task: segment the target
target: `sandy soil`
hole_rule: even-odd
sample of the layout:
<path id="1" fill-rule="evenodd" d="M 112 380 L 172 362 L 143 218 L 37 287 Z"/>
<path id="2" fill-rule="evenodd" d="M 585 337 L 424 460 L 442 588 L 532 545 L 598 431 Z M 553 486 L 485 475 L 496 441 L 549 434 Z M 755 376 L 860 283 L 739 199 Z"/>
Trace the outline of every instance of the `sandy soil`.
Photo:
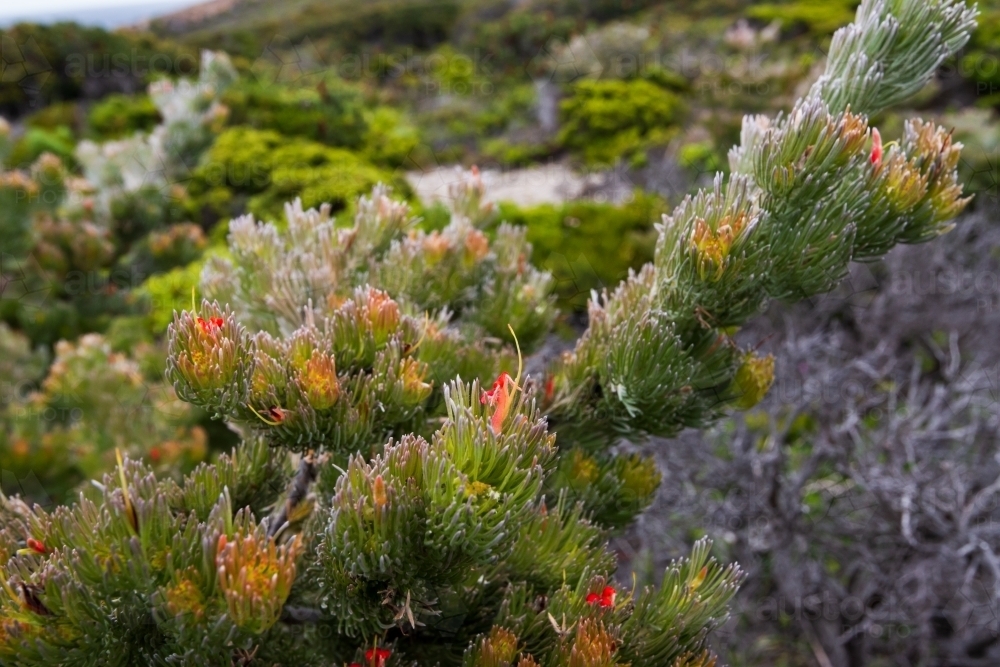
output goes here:
<path id="1" fill-rule="evenodd" d="M 482 174 L 489 198 L 494 201 L 509 201 L 524 206 L 548 203 L 557 203 L 580 197 L 585 188 L 586 179 L 574 173 L 564 165 L 554 164 L 522 169 L 504 170 L 484 169 Z M 453 167 L 438 167 L 425 171 L 410 171 L 405 177 L 424 203 L 448 198 L 448 185 L 462 179 L 462 169 Z"/>
<path id="2" fill-rule="evenodd" d="M 635 186 L 623 172 L 607 171 L 582 174 L 575 172 L 564 164 L 554 163 L 520 169 L 501 170 L 497 169 L 484 169 L 482 173 L 487 189 L 487 197 L 494 202 L 507 201 L 522 206 L 531 206 L 548 203 L 556 204 L 575 199 L 589 199 L 619 203 L 630 200 Z M 424 203 L 448 199 L 448 185 L 461 179 L 464 172 L 457 166 L 443 166 L 423 171 L 411 171 L 406 174 L 407 180 Z"/>

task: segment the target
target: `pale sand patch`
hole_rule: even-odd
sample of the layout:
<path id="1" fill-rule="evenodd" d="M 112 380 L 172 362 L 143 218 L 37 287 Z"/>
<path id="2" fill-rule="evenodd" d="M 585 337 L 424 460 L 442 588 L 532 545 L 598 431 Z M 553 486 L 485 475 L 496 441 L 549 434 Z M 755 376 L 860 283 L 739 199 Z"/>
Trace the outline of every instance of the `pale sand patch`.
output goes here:
<path id="1" fill-rule="evenodd" d="M 483 169 L 482 174 L 489 201 L 508 201 L 523 206 L 530 206 L 547 203 L 556 204 L 581 197 L 587 185 L 587 179 L 561 164 L 552 164 L 520 169 L 505 170 Z M 468 172 L 459 167 L 438 167 L 424 171 L 412 171 L 407 173 L 406 178 L 424 204 L 441 201 L 448 199 L 448 186 L 465 178 Z"/>

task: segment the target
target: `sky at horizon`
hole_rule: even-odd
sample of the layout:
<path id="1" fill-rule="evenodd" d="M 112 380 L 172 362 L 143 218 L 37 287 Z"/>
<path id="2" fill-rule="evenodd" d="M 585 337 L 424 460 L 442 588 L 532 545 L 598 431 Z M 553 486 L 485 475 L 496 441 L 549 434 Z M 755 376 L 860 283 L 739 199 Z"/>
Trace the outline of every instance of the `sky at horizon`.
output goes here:
<path id="1" fill-rule="evenodd" d="M 188 6 L 199 4 L 204 0 L 33 0 L 29 3 L 0 3 L 0 26 L 7 25 L 20 21 L 31 21 L 44 23 L 62 20 L 74 20 L 82 23 L 112 27 L 131 23 Z"/>

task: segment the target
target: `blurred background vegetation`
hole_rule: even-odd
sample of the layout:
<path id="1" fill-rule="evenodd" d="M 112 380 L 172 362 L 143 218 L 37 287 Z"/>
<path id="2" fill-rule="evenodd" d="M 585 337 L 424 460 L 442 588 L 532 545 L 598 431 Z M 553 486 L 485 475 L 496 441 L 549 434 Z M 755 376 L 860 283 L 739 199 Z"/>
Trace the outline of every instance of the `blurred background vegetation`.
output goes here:
<path id="1" fill-rule="evenodd" d="M 834 29 L 850 21 L 858 3 L 851 0 L 790 0 L 761 3 L 744 0 L 368 0 L 242 0 L 217 13 L 183 11 L 131 28 L 109 31 L 69 23 L 21 24 L 0 30 L 3 69 L 0 83 L 0 181 L 0 464 L 3 490 L 46 502 L 62 501 L 87 488 L 86 481 L 110 467 L 117 447 L 178 475 L 233 445 L 238 436 L 177 398 L 163 380 L 163 334 L 174 310 L 190 304 L 205 259 L 224 252 L 229 219 L 248 213 L 281 224 L 284 203 L 299 196 L 307 208 L 327 201 L 342 221 L 351 219 L 355 198 L 381 181 L 412 202 L 429 230 L 448 219 L 441 203 L 452 165 L 478 165 L 500 201 L 498 219 L 527 226 L 536 264 L 554 273 L 566 337 L 577 333 L 591 291 L 612 286 L 653 257 L 656 223 L 680 198 L 728 169 L 726 152 L 738 139 L 744 113 L 779 113 L 815 79 Z M 966 145 L 961 173 L 979 211 L 997 211 L 1000 138 L 1000 0 L 983 0 L 980 26 L 967 50 L 905 109 L 892 109 L 873 121 L 890 137 L 913 112 L 944 124 Z M 178 129 L 168 102 L 156 97 L 165 81 L 195 80 L 197 127 Z M 798 636 L 760 650 L 777 665 L 811 664 L 809 638 Z M 139 149 L 160 137 L 186 137 L 167 165 L 150 164 Z M 202 49 L 228 53 L 236 79 L 204 78 Z M 106 182 L 106 163 L 136 166 L 133 182 Z"/>

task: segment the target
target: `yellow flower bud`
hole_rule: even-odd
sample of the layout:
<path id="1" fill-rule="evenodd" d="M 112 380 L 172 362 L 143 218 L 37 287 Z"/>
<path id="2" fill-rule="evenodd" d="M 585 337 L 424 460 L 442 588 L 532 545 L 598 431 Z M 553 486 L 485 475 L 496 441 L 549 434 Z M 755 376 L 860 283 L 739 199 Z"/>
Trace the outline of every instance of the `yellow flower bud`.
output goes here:
<path id="1" fill-rule="evenodd" d="M 746 214 L 741 213 L 736 216 L 724 216 L 713 229 L 705 220 L 700 218 L 696 220 L 690 243 L 691 249 L 695 252 L 698 263 L 698 272 L 702 280 L 716 281 L 720 279 L 727 265 L 727 260 L 734 241 L 744 229 L 747 223 Z"/>
<path id="2" fill-rule="evenodd" d="M 340 393 L 340 386 L 337 378 L 334 360 L 332 356 L 319 350 L 313 350 L 311 356 L 305 363 L 299 373 L 298 380 L 310 405 L 315 409 L 322 410 L 332 407 L 338 400 Z"/>
<path id="3" fill-rule="evenodd" d="M 746 357 L 734 376 L 732 391 L 737 397 L 733 404 L 740 409 L 747 410 L 760 402 L 770 388 L 774 378 L 774 356 L 759 357 L 751 353 Z"/>
<path id="4" fill-rule="evenodd" d="M 241 629 L 254 634 L 261 634 L 277 621 L 295 579 L 296 568 L 295 561 L 301 547 L 301 540 L 298 535 L 290 544 L 277 546 L 274 540 L 261 535 L 237 536 L 230 542 L 223 534 L 219 540 L 215 561 L 217 569 L 219 587 L 227 603 L 230 620 Z"/>

